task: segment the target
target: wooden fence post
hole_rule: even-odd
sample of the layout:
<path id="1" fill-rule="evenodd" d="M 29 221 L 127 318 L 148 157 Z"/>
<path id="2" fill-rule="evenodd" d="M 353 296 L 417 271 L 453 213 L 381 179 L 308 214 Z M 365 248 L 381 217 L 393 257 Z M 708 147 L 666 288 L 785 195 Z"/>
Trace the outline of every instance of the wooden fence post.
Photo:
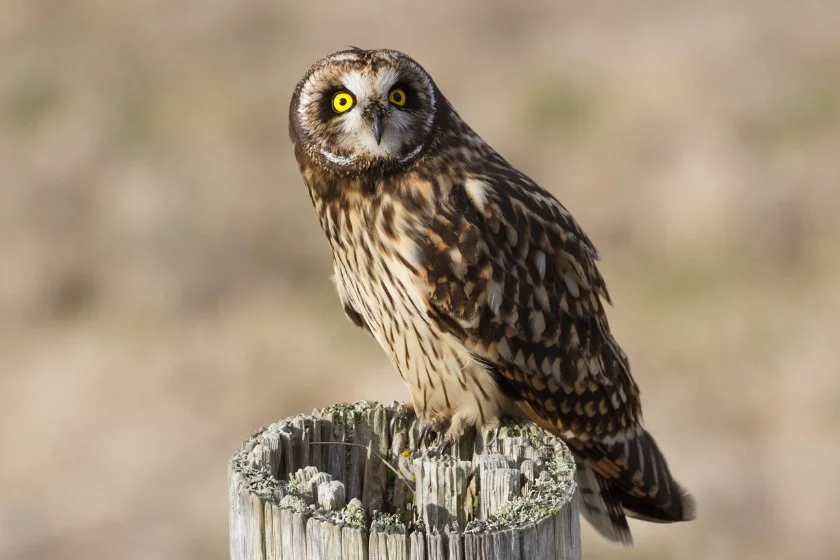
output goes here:
<path id="1" fill-rule="evenodd" d="M 229 514 L 230 552 L 232 560 L 378 560 L 579 559 L 581 555 L 574 461 L 563 442 L 531 424 L 506 424 L 495 434 L 468 433 L 444 455 L 418 444 L 420 430 L 417 421 L 398 422 L 391 434 L 391 421 L 396 408 L 368 402 L 334 406 L 283 420 L 257 431 L 232 458 L 229 465 Z"/>

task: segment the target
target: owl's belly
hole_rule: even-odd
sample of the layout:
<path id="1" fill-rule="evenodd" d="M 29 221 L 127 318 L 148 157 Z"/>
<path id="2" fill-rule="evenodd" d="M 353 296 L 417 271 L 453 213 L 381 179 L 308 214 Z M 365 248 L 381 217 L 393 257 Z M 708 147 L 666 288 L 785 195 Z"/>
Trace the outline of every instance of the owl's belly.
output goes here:
<path id="1" fill-rule="evenodd" d="M 441 417 L 452 418 L 468 426 L 492 424 L 502 415 L 506 400 L 488 372 L 473 360 L 466 351 L 446 334 L 437 332 L 435 328 L 424 322 L 414 322 L 405 329 L 397 328 L 402 345 L 392 345 L 387 339 L 380 342 L 411 393 L 412 401 L 416 410 L 429 419 Z"/>
<path id="2" fill-rule="evenodd" d="M 450 335 L 441 331 L 428 317 L 425 311 L 425 303 L 412 281 L 411 273 L 399 259 L 383 257 L 369 259 L 352 253 L 343 258 L 335 258 L 336 282 L 341 299 L 357 312 L 386 353 L 408 388 L 416 411 L 428 419 L 451 418 L 453 425 L 458 424 L 462 427 L 493 425 L 499 417 L 512 409 L 510 402 L 502 393 L 489 373 L 473 359 L 462 345 Z"/>

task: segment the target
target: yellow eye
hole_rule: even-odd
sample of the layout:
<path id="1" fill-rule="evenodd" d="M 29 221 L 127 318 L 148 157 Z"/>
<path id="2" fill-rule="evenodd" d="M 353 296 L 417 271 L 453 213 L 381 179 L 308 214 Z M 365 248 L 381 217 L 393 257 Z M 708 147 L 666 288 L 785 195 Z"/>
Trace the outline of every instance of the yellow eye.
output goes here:
<path id="1" fill-rule="evenodd" d="M 397 87 L 391 90 L 389 94 L 389 101 L 393 104 L 399 107 L 405 106 L 407 100 L 407 96 L 405 92 L 402 88 Z"/>
<path id="2" fill-rule="evenodd" d="M 349 110 L 354 104 L 354 100 L 351 94 L 345 91 L 341 91 L 334 94 L 332 98 L 332 109 L 338 113 L 343 113 Z"/>

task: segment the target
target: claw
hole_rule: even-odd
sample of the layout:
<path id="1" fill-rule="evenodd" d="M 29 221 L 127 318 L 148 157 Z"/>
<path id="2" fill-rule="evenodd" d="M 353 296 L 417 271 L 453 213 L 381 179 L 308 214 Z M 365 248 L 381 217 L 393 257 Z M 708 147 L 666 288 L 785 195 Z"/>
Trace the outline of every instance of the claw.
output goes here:
<path id="1" fill-rule="evenodd" d="M 451 424 L 451 418 L 439 417 L 428 422 L 423 425 L 419 434 L 418 445 L 428 447 L 434 442 L 439 439 L 442 440 L 438 443 L 443 443 L 443 438 L 447 437 L 447 431 Z"/>
<path id="2" fill-rule="evenodd" d="M 435 449 L 435 451 L 440 457 L 453 449 L 454 439 L 448 436 L 443 436 Z"/>
<path id="3" fill-rule="evenodd" d="M 435 426 L 434 422 L 426 422 L 421 429 L 419 436 L 418 443 L 421 446 L 426 445 L 430 435 L 435 432 Z"/>

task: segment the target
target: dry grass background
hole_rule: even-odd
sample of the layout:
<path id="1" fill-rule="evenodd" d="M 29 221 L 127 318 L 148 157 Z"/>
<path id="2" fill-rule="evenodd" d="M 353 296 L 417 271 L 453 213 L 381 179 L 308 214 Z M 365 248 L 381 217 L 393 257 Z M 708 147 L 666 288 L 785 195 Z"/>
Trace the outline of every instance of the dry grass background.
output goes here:
<path id="1" fill-rule="evenodd" d="M 404 399 L 407 394 L 373 342 L 345 321 L 330 282 L 328 251 L 293 161 L 287 134 L 287 106 L 293 86 L 312 61 L 349 44 L 404 49 L 424 64 L 468 122 L 505 156 L 550 188 L 573 210 L 606 257 L 602 267 L 616 303 L 610 318 L 644 392 L 646 417 L 680 478 L 699 498 L 699 520 L 678 526 L 634 525 L 637 548 L 624 551 L 584 531 L 586 558 L 836 558 L 839 553 L 840 379 L 838 374 L 840 239 L 840 3 L 803 0 L 584 2 L 521 1 L 302 3 L 273 0 L 146 2 L 3 0 L 0 22 L 0 558 L 226 558 L 226 460 L 238 443 L 260 424 L 339 400 Z"/>

